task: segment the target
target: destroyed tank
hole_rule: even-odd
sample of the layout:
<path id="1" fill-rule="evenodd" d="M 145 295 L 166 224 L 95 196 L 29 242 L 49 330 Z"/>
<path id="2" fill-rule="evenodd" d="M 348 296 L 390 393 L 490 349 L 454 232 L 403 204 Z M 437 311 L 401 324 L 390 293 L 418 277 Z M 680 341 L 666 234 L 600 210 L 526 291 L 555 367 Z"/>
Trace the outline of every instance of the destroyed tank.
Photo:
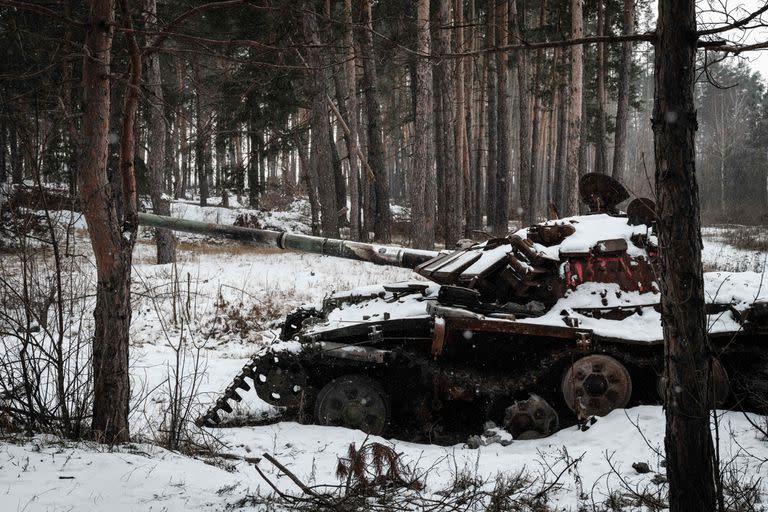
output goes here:
<path id="1" fill-rule="evenodd" d="M 331 294 L 320 307 L 301 307 L 286 316 L 279 339 L 254 356 L 198 422 L 209 428 L 242 421 L 256 397 L 276 407 L 281 419 L 340 426 L 417 441 L 448 442 L 482 431 L 489 420 L 503 426 L 516 439 L 546 437 L 566 425 L 585 424 L 620 407 L 660 402 L 664 351 L 657 276 L 658 243 L 654 232 L 654 204 L 649 199 L 634 199 L 622 214 L 616 206 L 630 197 L 622 185 L 606 176 L 588 173 L 580 182 L 580 196 L 590 209 L 590 214 L 546 221 L 482 243 L 465 243 L 456 250 L 433 252 L 230 226 L 219 226 L 142 214 L 141 221 L 145 225 L 226 236 L 249 242 L 409 268 L 425 279 Z M 746 398 L 765 395 L 766 358 L 764 344 L 768 338 L 768 295 L 750 273 L 705 273 L 710 340 L 716 355 L 711 381 L 715 402 L 720 406 L 743 404 Z"/>

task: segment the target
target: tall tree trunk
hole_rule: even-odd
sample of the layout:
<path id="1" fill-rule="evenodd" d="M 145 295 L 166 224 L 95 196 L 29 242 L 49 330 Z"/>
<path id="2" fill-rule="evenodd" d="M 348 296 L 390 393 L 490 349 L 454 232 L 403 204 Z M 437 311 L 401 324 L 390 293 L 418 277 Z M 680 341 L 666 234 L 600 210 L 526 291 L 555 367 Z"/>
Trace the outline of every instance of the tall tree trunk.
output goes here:
<path id="1" fill-rule="evenodd" d="M 417 58 L 416 64 L 413 162 L 411 168 L 409 188 L 410 195 L 411 215 L 410 238 L 414 247 L 430 249 L 434 247 L 436 189 L 433 146 L 434 134 L 432 92 L 433 79 L 431 62 L 427 57 Z M 421 56 L 430 54 L 430 35 L 429 0 L 418 0 L 417 9 L 417 51 Z"/>
<path id="2" fill-rule="evenodd" d="M 456 108 L 454 130 L 456 170 L 456 175 L 454 179 L 455 190 L 450 200 L 455 201 L 455 212 L 452 219 L 455 232 L 457 237 L 462 235 L 467 236 L 471 226 L 469 220 L 469 211 L 471 207 L 471 192 L 469 176 L 469 160 L 467 132 L 465 81 L 468 59 L 460 59 L 455 63 L 454 92 Z M 455 52 L 464 52 L 464 31 L 463 0 L 453 0 L 454 24 L 457 27 L 455 31 Z M 467 220 L 464 234 L 461 230 L 462 218 Z"/>
<path id="3" fill-rule="evenodd" d="M 346 109 L 348 113 L 345 119 L 349 128 L 349 132 L 346 136 L 349 162 L 350 227 L 350 235 L 353 240 L 361 240 L 360 181 L 361 163 L 358 152 L 359 125 L 357 115 L 359 109 L 357 98 L 357 85 L 355 65 L 355 53 L 353 31 L 352 0 L 344 0 L 344 32 L 343 39 L 345 55 L 345 60 L 343 68 L 343 77 L 344 93 L 346 97 Z M 339 97 L 340 108 L 343 102 Z"/>
<path id="4" fill-rule="evenodd" d="M 565 212 L 564 204 L 567 193 L 565 189 L 567 172 L 566 163 L 567 159 L 568 111 L 568 97 L 567 78 L 561 74 L 557 82 L 558 94 L 558 98 L 557 147 L 554 168 L 553 185 L 553 201 L 558 214 L 561 215 Z M 559 47 L 555 52 L 556 67 L 562 70 L 565 65 L 565 51 Z"/>
<path id="5" fill-rule="evenodd" d="M 259 162 L 261 158 L 260 147 L 261 133 L 255 127 L 256 122 L 254 118 L 256 114 L 251 111 L 251 117 L 248 122 L 248 134 L 250 143 L 247 173 L 248 183 L 248 188 L 249 208 L 256 209 L 259 203 L 259 189 L 258 185 L 259 179 Z"/>
<path id="6" fill-rule="evenodd" d="M 479 88 L 479 100 L 477 110 L 477 125 L 476 136 L 474 139 L 476 146 L 475 154 L 476 164 L 476 171 L 474 185 L 474 193 L 475 221 L 473 228 L 480 231 L 483 227 L 482 216 L 484 210 L 485 198 L 483 194 L 484 190 L 483 170 L 483 163 L 487 164 L 487 157 L 483 159 L 484 153 L 483 148 L 487 147 L 487 139 L 485 122 L 487 114 L 486 109 L 486 96 L 488 76 L 488 66 L 489 56 L 487 53 L 483 58 L 483 70 L 478 84 Z"/>
<path id="7" fill-rule="evenodd" d="M 374 238 L 378 241 L 388 243 L 391 239 L 391 214 L 389 202 L 389 182 L 384 160 L 383 129 L 382 115 L 378 91 L 378 76 L 372 34 L 373 29 L 371 0 L 362 0 L 362 13 L 360 37 L 360 43 L 363 60 L 363 89 L 366 106 L 368 124 L 367 128 L 368 138 L 368 161 L 374 175 L 375 205 L 373 223 Z"/>
<path id="8" fill-rule="evenodd" d="M 521 130 L 520 157 L 521 163 L 524 159 L 523 152 L 530 151 L 530 176 L 528 186 L 523 186 L 522 170 L 521 168 L 520 190 L 522 195 L 526 190 L 528 197 L 528 208 L 523 208 L 523 219 L 525 225 L 531 225 L 536 221 L 540 211 L 539 200 L 545 170 L 542 161 L 541 154 L 544 124 L 543 120 L 542 93 L 541 85 L 544 56 L 544 51 L 540 49 L 536 52 L 536 61 L 533 76 L 533 104 L 531 108 L 530 92 L 522 90 L 525 84 L 527 89 L 529 81 L 530 65 L 525 65 L 529 59 L 523 59 L 523 65 L 518 64 L 519 87 L 521 90 L 519 94 L 521 121 L 526 118 L 526 110 L 533 119 L 530 131 L 530 146 L 522 142 L 522 128 Z M 539 15 L 536 28 L 544 27 L 547 5 L 546 0 L 541 0 L 539 7 Z M 518 22 L 511 25 L 521 33 L 525 26 L 523 9 Z"/>
<path id="9" fill-rule="evenodd" d="M 210 160 L 209 150 L 210 142 L 210 127 L 211 122 L 205 96 L 205 88 L 202 82 L 203 79 L 199 64 L 193 62 L 193 71 L 195 79 L 195 108 L 196 122 L 195 145 L 195 165 L 198 181 L 200 200 L 200 206 L 207 206 L 207 202 L 209 195 L 209 187 L 208 180 L 209 176 Z"/>
<path id="10" fill-rule="evenodd" d="M 337 141 L 334 138 L 334 131 L 329 121 L 328 127 L 329 129 L 329 136 L 334 183 L 334 188 L 336 196 L 337 220 L 339 227 L 343 227 L 348 225 L 347 210 L 347 194 L 346 179 L 343 170 L 342 162 L 339 154 Z M 277 157 L 276 154 L 273 161 L 276 169 L 276 165 Z"/>
<path id="11" fill-rule="evenodd" d="M 175 70 L 177 85 L 177 92 L 179 100 L 176 113 L 179 136 L 180 167 L 179 171 L 181 180 L 176 180 L 176 185 L 174 191 L 174 198 L 184 197 L 186 193 L 189 161 L 188 156 L 187 113 L 185 108 L 184 93 L 184 65 L 181 59 L 177 57 L 175 59 Z"/>
<path id="12" fill-rule="evenodd" d="M 622 46 L 621 59 L 621 66 L 619 72 L 619 79 L 613 161 L 612 174 L 614 178 L 623 183 L 627 180 L 626 159 L 627 145 L 627 131 L 630 93 L 632 54 L 632 42 L 624 42 Z M 623 21 L 623 34 L 627 35 L 635 32 L 635 0 L 624 0 Z"/>
<path id="13" fill-rule="evenodd" d="M 7 145 L 6 136 L 7 132 L 6 127 L 6 121 L 4 117 L 0 121 L 0 185 L 5 184 L 8 176 L 7 167 L 6 149 Z"/>
<path id="14" fill-rule="evenodd" d="M 17 128 L 13 122 L 8 128 L 9 134 L 9 150 L 11 173 L 11 179 L 13 184 L 21 184 L 23 181 L 23 166 L 18 144 Z"/>
<path id="15" fill-rule="evenodd" d="M 157 51 L 149 54 L 146 64 L 146 86 L 149 93 L 148 97 L 150 108 L 148 127 L 148 153 L 147 164 L 149 176 L 149 188 L 154 214 L 170 216 L 170 202 L 165 186 L 165 175 L 164 170 L 166 163 L 165 157 L 167 128 L 164 113 L 164 102 L 161 79 L 160 64 L 160 55 Z M 175 261 L 175 239 L 171 231 L 166 229 L 155 229 L 157 264 L 167 264 Z M 152 30 L 157 28 L 157 7 L 156 0 L 144 0 L 144 16 L 145 26 Z"/>
<path id="16" fill-rule="evenodd" d="M 711 383 L 707 380 L 712 372 L 711 349 L 708 343 L 701 256 L 700 210 L 695 168 L 695 135 L 697 124 L 694 102 L 695 60 L 697 40 L 695 2 L 691 0 L 660 0 L 655 53 L 655 97 L 653 119 L 656 171 L 657 219 L 660 253 L 660 273 L 662 320 L 665 344 L 666 406 L 666 432 L 665 441 L 670 511 L 715 511 L 714 455 L 710 427 L 710 412 L 712 405 Z"/>
<path id="17" fill-rule="evenodd" d="M 581 45 L 575 45 L 570 48 L 571 55 L 570 70 L 570 85 L 568 102 L 568 128 L 566 170 L 564 188 L 566 195 L 564 199 L 564 215 L 575 215 L 578 211 L 578 178 L 581 133 L 582 123 L 582 84 L 583 49 Z M 578 39 L 583 37 L 583 23 L 582 0 L 571 0 L 571 39 Z"/>
<path id="18" fill-rule="evenodd" d="M 597 68 L 596 101 L 597 106 L 596 119 L 597 128 L 595 150 L 595 172 L 607 174 L 609 171 L 607 164 L 606 129 L 607 120 L 606 107 L 607 102 L 606 81 L 607 68 L 606 55 L 606 44 L 602 43 L 597 43 Z M 597 5 L 597 35 L 602 36 L 606 35 L 607 22 L 605 8 L 605 0 L 598 0 Z"/>
<path id="19" fill-rule="evenodd" d="M 107 171 L 110 107 L 110 70 L 113 33 L 115 22 L 114 0 L 92 0 L 89 4 L 89 16 L 85 38 L 85 57 L 82 64 L 83 112 L 82 130 L 83 142 L 79 178 L 79 190 L 96 262 L 97 280 L 93 350 L 94 395 L 92 429 L 96 438 L 107 443 L 124 442 L 129 439 L 128 413 L 130 394 L 128 366 L 129 329 L 131 316 L 130 293 L 131 255 L 137 228 L 135 178 L 133 163 L 133 126 L 137 97 L 136 88 L 140 79 L 140 57 L 134 40 L 131 45 L 130 87 L 126 89 L 126 105 L 121 139 L 120 168 L 123 194 L 113 197 Z M 127 8 L 123 3 L 123 15 L 127 18 Z M 124 211 L 124 217 L 118 216 L 118 210 Z M 122 208 L 117 208 L 116 201 L 121 203 Z"/>
<path id="20" fill-rule="evenodd" d="M 509 128 L 510 114 L 510 96 L 508 92 L 508 78 L 509 74 L 508 55 L 507 51 L 499 51 L 497 55 L 498 88 L 497 145 L 496 188 L 497 186 L 496 210 L 492 232 L 498 236 L 505 236 L 509 228 L 510 162 Z M 504 0 L 496 5 L 497 29 L 499 36 L 499 45 L 503 47 L 508 44 L 508 23 L 509 3 L 516 0 Z M 530 168 L 530 155 L 528 151 L 528 161 L 523 163 L 523 155 L 521 155 L 521 165 Z M 521 133 L 527 126 L 527 121 L 520 126 Z M 521 88 L 520 95 L 526 88 Z"/>
<path id="21" fill-rule="evenodd" d="M 311 218 L 311 225 L 312 235 L 317 236 L 321 235 L 320 228 L 320 206 L 317 191 L 317 178 L 314 174 L 308 153 L 308 143 L 305 131 L 301 135 L 295 136 L 295 143 L 299 157 L 300 169 L 300 179 L 305 185 L 310 204 Z M 305 109 L 300 108 L 298 112 L 298 124 L 301 126 L 305 125 L 309 116 Z"/>
<path id="22" fill-rule="evenodd" d="M 311 70 L 306 77 L 308 83 L 306 88 L 312 106 L 310 114 L 311 139 L 310 158 L 310 166 L 313 172 L 317 177 L 318 195 L 321 208 L 321 227 L 323 236 L 339 238 L 339 224 L 335 177 L 332 156 L 332 141 L 327 101 L 327 83 L 326 68 L 323 63 L 319 48 L 320 44 L 316 19 L 310 4 L 305 4 L 302 21 L 304 33 L 309 43 L 306 60 Z"/>
<path id="23" fill-rule="evenodd" d="M 487 95 L 488 99 L 487 114 L 487 144 L 488 152 L 486 170 L 486 223 L 491 231 L 495 225 L 496 204 L 498 199 L 497 192 L 496 172 L 497 166 L 497 95 L 498 77 L 495 56 L 487 54 Z M 489 43 L 493 45 L 497 44 L 496 29 L 496 11 L 493 2 L 489 2 L 487 15 L 488 19 L 487 36 Z"/>
<path id="24" fill-rule="evenodd" d="M 529 68 L 527 55 L 525 50 L 519 50 L 515 52 L 516 72 L 518 83 L 519 129 L 519 166 L 520 172 L 519 179 L 521 219 L 526 226 L 534 223 L 534 196 L 536 192 L 533 181 L 533 168 L 532 147 L 534 136 L 538 141 L 538 119 L 534 119 L 533 127 L 529 125 L 531 118 L 531 103 L 529 87 Z M 516 0 L 510 0 L 510 25 L 514 42 L 523 40 L 521 30 L 522 16 L 518 14 L 517 4 Z M 500 127 L 499 132 L 503 133 Z"/>
<path id="25" fill-rule="evenodd" d="M 437 208 L 442 209 L 442 217 L 439 221 L 445 247 L 453 247 L 461 233 L 462 208 L 459 171 L 460 165 L 456 159 L 455 104 L 455 89 L 452 68 L 453 61 L 444 57 L 435 68 L 435 81 L 439 89 L 439 116 L 435 128 L 437 134 L 436 138 L 443 154 L 439 171 L 443 174 L 439 184 L 441 201 Z M 451 30 L 447 28 L 451 23 L 451 0 L 439 0 L 436 20 L 438 28 L 436 43 L 437 55 L 444 55 L 451 52 Z"/>

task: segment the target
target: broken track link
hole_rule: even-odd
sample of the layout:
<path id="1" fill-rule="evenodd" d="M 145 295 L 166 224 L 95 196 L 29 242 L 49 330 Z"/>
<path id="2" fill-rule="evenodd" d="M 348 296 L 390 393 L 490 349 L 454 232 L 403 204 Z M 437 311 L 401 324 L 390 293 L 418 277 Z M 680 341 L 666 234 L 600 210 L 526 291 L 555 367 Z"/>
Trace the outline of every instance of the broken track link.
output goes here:
<path id="1" fill-rule="evenodd" d="M 302 392 L 307 386 L 307 376 L 297 354 L 285 351 L 276 352 L 268 348 L 252 358 L 208 410 L 195 421 L 198 426 L 211 427 L 223 426 L 222 413 L 229 414 L 233 413 L 235 405 L 243 400 L 242 392 L 255 391 L 260 399 L 273 406 L 285 407 L 288 414 L 297 411 L 301 404 Z M 280 419 L 286 419 L 284 413 Z"/>

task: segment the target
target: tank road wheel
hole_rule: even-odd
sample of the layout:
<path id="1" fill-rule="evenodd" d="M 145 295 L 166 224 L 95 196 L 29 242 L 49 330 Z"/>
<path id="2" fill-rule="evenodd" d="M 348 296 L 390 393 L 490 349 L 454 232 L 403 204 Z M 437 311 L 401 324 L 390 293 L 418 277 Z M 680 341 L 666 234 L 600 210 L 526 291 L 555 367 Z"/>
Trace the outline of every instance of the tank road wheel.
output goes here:
<path id="1" fill-rule="evenodd" d="M 324 386 L 318 394 L 315 404 L 315 419 L 317 424 L 324 425 L 342 426 L 348 428 L 359 429 L 369 434 L 378 435 L 383 434 L 388 426 L 390 418 L 390 406 L 387 394 L 379 383 L 372 379 L 362 375 L 353 374 L 339 377 Z"/>
<path id="2" fill-rule="evenodd" d="M 253 367 L 253 380 L 258 390 L 258 394 L 260 398 L 271 405 L 292 408 L 299 407 L 302 397 L 302 392 L 307 386 L 307 376 L 305 371 L 294 354 L 286 352 L 269 354 L 260 358 L 259 363 Z"/>
<path id="3" fill-rule="evenodd" d="M 505 410 L 504 427 L 517 440 L 536 439 L 546 437 L 557 431 L 559 427 L 559 419 L 555 410 L 542 398 L 536 395 L 531 395 L 529 399 L 516 402 Z"/>
<path id="4" fill-rule="evenodd" d="M 722 407 L 726 402 L 730 394 L 730 383 L 728 375 L 725 369 L 717 359 L 712 359 L 712 373 L 710 387 L 710 391 L 715 407 Z M 657 381 L 657 391 L 663 403 L 665 400 L 665 391 L 667 379 L 662 374 Z"/>
<path id="5" fill-rule="evenodd" d="M 563 377 L 561 388 L 566 403 L 571 410 L 575 412 L 578 418 L 583 420 L 590 416 L 604 416 L 614 409 L 625 407 L 629 401 L 632 393 L 632 383 L 629 373 L 624 365 L 612 357 L 606 355 L 594 354 L 578 359 L 566 372 Z"/>

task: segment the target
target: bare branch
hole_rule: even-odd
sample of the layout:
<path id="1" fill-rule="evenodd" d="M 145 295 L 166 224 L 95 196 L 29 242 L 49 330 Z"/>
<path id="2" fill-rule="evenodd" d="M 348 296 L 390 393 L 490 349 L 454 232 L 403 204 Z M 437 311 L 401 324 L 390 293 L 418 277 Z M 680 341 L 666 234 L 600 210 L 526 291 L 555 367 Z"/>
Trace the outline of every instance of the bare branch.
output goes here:
<path id="1" fill-rule="evenodd" d="M 85 24 L 63 15 L 40 5 L 27 2 L 22 2 L 11 0 L 0 0 L 0 6 L 11 7 L 48 16 L 59 20 L 70 25 L 80 28 L 85 28 Z"/>
<path id="2" fill-rule="evenodd" d="M 697 32 L 698 36 L 708 35 L 720 33 L 745 26 L 751 21 L 765 12 L 768 11 L 768 2 L 766 2 L 763 7 L 752 13 L 748 16 L 730 24 L 714 28 L 702 30 Z"/>

